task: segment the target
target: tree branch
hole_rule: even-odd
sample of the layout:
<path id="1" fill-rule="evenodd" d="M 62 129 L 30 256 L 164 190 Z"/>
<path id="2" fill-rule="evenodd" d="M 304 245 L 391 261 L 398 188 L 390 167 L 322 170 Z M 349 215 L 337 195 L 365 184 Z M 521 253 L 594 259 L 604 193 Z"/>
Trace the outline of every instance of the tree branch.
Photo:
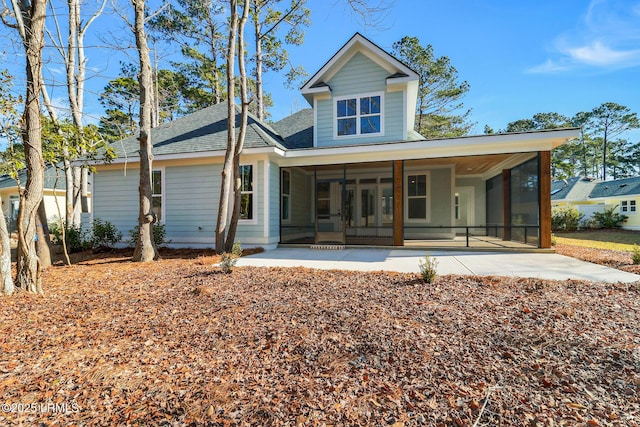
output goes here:
<path id="1" fill-rule="evenodd" d="M 289 9 L 279 20 L 266 31 L 260 35 L 259 40 L 261 40 L 271 32 L 277 28 L 279 24 L 286 20 L 287 18 L 293 14 L 294 11 L 298 9 L 305 0 L 298 0 L 296 4 Z"/>

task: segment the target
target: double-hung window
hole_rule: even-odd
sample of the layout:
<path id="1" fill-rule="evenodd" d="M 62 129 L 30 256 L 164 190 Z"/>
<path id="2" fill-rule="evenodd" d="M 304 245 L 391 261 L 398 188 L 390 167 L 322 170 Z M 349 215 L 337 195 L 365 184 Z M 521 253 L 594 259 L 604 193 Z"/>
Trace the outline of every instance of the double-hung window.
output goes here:
<path id="1" fill-rule="evenodd" d="M 254 220 L 254 201 L 253 178 L 253 165 L 240 165 L 241 191 L 240 218 L 242 220 Z"/>
<path id="2" fill-rule="evenodd" d="M 636 200 L 622 200 L 620 206 L 620 211 L 623 213 L 627 214 L 632 213 L 636 213 L 637 206 L 636 205 Z"/>
<path id="3" fill-rule="evenodd" d="M 371 94 L 373 95 L 346 97 L 341 97 L 336 100 L 336 136 L 340 137 L 362 135 L 374 135 L 382 133 L 382 94 Z"/>
<path id="4" fill-rule="evenodd" d="M 428 220 L 428 201 L 427 197 L 428 179 L 428 174 L 411 174 L 407 176 L 406 182 L 407 188 L 407 220 Z"/>
<path id="5" fill-rule="evenodd" d="M 158 222 L 162 222 L 164 219 L 162 215 L 163 207 L 163 185 L 162 178 L 163 170 L 152 170 L 152 210 L 156 217 Z"/>

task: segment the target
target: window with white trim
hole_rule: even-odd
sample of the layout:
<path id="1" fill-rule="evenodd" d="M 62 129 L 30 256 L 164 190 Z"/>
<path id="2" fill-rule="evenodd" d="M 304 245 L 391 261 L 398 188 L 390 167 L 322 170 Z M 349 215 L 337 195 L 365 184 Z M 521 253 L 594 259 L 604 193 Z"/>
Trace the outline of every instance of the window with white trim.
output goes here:
<path id="1" fill-rule="evenodd" d="M 360 135 L 374 135 L 382 133 L 382 94 L 372 94 L 364 96 L 342 97 L 336 99 L 335 109 L 336 123 L 336 136 L 340 137 Z"/>
<path id="2" fill-rule="evenodd" d="M 253 165 L 240 165 L 241 191 L 240 218 L 242 220 L 254 220 L 254 202 L 253 179 Z"/>
<path id="3" fill-rule="evenodd" d="M 412 174 L 407 176 L 406 185 L 407 183 L 407 220 L 427 220 L 427 174 Z"/>
<path id="4" fill-rule="evenodd" d="M 282 169 L 281 174 L 281 184 L 282 188 L 281 193 L 281 219 L 285 222 L 290 221 L 291 216 L 291 175 L 290 170 Z"/>
<path id="5" fill-rule="evenodd" d="M 620 211 L 623 213 L 636 213 L 637 209 L 636 200 L 622 200 L 620 206 Z"/>
<path id="6" fill-rule="evenodd" d="M 156 217 L 158 222 L 162 222 L 163 220 L 162 214 L 163 200 L 162 170 L 152 170 L 152 210 Z"/>

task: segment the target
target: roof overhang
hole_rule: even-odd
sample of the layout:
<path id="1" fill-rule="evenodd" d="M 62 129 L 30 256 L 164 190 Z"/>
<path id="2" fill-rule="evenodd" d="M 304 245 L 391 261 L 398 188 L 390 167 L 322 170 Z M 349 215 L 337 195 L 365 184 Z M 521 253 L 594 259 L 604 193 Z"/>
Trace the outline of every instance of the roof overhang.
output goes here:
<path id="1" fill-rule="evenodd" d="M 491 154 L 518 153 L 549 151 L 579 136 L 579 128 L 518 133 L 473 136 L 435 140 L 405 141 L 401 142 L 360 145 L 292 150 L 284 152 L 284 159 L 280 162 L 281 166 L 295 166 L 369 162 L 382 160 L 404 160 L 484 155 Z"/>
<path id="2" fill-rule="evenodd" d="M 429 159 L 506 154 L 534 153 L 540 151 L 549 151 L 579 136 L 579 128 L 516 133 L 473 136 L 454 138 L 357 145 L 286 150 L 276 147 L 248 148 L 243 150 L 242 156 L 269 156 L 277 160 L 278 164 L 283 167 L 373 162 L 384 160 L 406 160 Z M 199 160 L 203 162 L 220 161 L 225 157 L 225 150 L 217 150 L 154 156 L 154 162 Z M 115 159 L 110 165 L 133 164 L 140 163 L 139 156 Z M 92 163 L 97 166 L 108 166 L 98 161 Z"/>

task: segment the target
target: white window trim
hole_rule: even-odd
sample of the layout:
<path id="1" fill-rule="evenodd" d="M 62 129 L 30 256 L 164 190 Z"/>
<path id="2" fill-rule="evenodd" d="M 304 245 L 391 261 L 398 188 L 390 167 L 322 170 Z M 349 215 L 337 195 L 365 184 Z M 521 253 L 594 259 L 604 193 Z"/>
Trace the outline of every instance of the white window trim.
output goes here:
<path id="1" fill-rule="evenodd" d="M 257 162 L 250 163 L 241 163 L 239 167 L 246 166 L 252 166 L 252 191 L 248 192 L 242 190 L 241 193 L 251 193 L 253 196 L 253 200 L 252 219 L 239 219 L 238 222 L 239 225 L 258 225 L 257 210 L 258 200 L 257 181 L 258 183 L 257 176 L 258 171 Z"/>
<path id="2" fill-rule="evenodd" d="M 620 201 L 620 211 L 621 213 L 630 214 L 636 214 L 638 211 L 638 204 L 635 199 L 629 199 L 625 200 Z M 633 203 L 634 210 L 631 210 L 631 206 L 632 201 Z"/>
<path id="3" fill-rule="evenodd" d="M 420 223 L 431 223 L 431 202 L 431 194 L 432 194 L 430 182 L 430 171 L 419 171 L 405 171 L 404 178 L 404 198 L 403 202 L 404 204 L 404 221 L 407 223 L 413 223 L 411 224 Z M 408 177 L 415 175 L 422 175 L 426 176 L 426 218 L 409 218 L 408 213 L 409 215 L 409 197 L 407 187 L 407 183 Z"/>
<path id="4" fill-rule="evenodd" d="M 370 93 L 366 93 L 347 95 L 333 98 L 333 129 L 334 139 L 344 139 L 383 136 L 384 135 L 385 109 L 384 92 L 372 92 Z M 373 97 L 374 96 L 380 96 L 380 132 L 362 134 L 360 127 L 361 127 L 360 122 L 361 117 L 360 112 L 360 98 Z M 356 133 L 352 135 L 338 135 L 338 126 L 337 107 L 338 101 L 356 98 Z"/>
<path id="5" fill-rule="evenodd" d="M 292 185 L 291 178 L 292 177 L 291 170 L 287 168 L 282 168 L 280 172 L 281 187 L 280 202 L 280 218 L 283 224 L 287 224 L 291 223 L 291 215 L 292 211 L 291 202 L 291 189 Z M 289 201 L 288 206 L 288 218 L 286 219 L 283 218 L 282 204 L 284 197 L 288 197 Z M 285 172 L 289 174 L 289 193 L 285 194 L 282 184 L 284 181 L 283 176 Z"/>
<path id="6" fill-rule="evenodd" d="M 161 173 L 161 183 L 162 193 L 158 194 L 153 193 L 153 177 L 152 179 L 152 201 L 154 196 L 160 196 L 161 202 L 161 218 L 159 222 L 161 224 L 165 224 L 166 220 L 166 167 L 153 167 L 152 172 L 152 176 L 153 176 L 153 172 L 158 171 Z"/>

